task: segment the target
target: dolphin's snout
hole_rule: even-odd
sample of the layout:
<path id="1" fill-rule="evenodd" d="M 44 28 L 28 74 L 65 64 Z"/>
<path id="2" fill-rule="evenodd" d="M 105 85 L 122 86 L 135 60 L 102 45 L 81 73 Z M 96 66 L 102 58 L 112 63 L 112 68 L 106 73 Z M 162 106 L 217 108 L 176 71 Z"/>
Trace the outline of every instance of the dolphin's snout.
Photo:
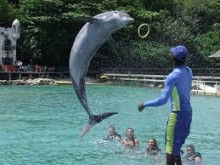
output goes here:
<path id="1" fill-rule="evenodd" d="M 133 18 L 129 16 L 124 16 L 126 17 L 122 17 L 122 18 L 123 21 L 121 21 L 127 24 L 128 23 L 133 23 L 134 22 L 134 18 Z"/>
<path id="2" fill-rule="evenodd" d="M 128 19 L 130 23 L 133 23 L 134 22 L 134 18 L 131 17 Z"/>

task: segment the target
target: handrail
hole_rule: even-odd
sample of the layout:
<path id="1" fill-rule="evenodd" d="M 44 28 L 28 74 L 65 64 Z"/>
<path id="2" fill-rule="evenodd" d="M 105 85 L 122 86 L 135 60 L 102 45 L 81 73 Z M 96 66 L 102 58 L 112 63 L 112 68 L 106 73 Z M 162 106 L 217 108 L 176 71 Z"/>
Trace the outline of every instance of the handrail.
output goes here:
<path id="1" fill-rule="evenodd" d="M 161 75 L 165 75 L 172 71 L 174 69 L 172 68 L 105 68 L 101 70 L 103 71 L 99 71 L 99 72 L 106 73 L 117 73 L 124 74 L 146 74 Z M 192 68 L 193 75 L 196 76 L 220 76 L 220 68 Z"/>
<path id="2" fill-rule="evenodd" d="M 102 75 L 105 76 L 106 76 L 109 81 L 126 81 L 143 82 L 148 82 L 159 83 L 163 83 L 167 76 L 168 75 L 154 75 L 136 74 L 129 74 L 111 73 L 106 73 Z M 212 76 L 193 76 L 193 84 L 203 83 L 204 84 L 219 84 L 220 82 L 220 76 L 216 77 Z"/>

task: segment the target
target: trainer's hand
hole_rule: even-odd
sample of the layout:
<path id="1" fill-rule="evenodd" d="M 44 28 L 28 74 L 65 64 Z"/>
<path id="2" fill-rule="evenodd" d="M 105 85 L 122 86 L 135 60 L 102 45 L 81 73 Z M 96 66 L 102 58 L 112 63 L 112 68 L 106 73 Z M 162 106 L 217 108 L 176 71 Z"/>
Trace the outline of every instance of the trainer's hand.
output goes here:
<path id="1" fill-rule="evenodd" d="M 139 112 L 143 112 L 141 111 L 145 108 L 143 103 L 140 103 L 138 106 L 138 107 Z"/>

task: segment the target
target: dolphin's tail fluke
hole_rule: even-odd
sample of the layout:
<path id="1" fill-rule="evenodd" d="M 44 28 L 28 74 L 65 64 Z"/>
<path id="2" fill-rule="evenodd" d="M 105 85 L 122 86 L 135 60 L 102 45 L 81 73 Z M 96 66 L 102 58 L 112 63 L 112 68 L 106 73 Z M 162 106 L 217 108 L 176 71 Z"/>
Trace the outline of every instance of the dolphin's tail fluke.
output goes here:
<path id="1" fill-rule="evenodd" d="M 84 135 L 88 132 L 98 123 L 111 116 L 115 114 L 117 114 L 117 112 L 108 112 L 104 113 L 100 115 L 91 115 L 88 122 L 83 129 L 80 134 L 79 138 L 82 139 Z"/>

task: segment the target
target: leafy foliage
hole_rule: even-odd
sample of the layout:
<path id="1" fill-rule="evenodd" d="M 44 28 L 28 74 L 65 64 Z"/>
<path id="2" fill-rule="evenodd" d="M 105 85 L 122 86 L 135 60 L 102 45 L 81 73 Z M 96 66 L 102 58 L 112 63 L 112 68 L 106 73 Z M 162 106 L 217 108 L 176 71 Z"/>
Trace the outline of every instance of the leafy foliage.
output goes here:
<path id="1" fill-rule="evenodd" d="M 220 49 L 219 43 L 220 33 L 219 29 L 220 17 L 220 0 L 154 0 L 155 1 L 147 0 L 21 0 L 14 1 L 8 0 L 0 0 L 0 23 L 5 26 L 11 26 L 11 23 L 16 17 L 21 21 L 22 29 L 21 39 L 19 41 L 20 49 L 19 58 L 28 63 L 31 58 L 37 63 L 44 65 L 52 65 L 68 67 L 69 54 L 74 38 L 77 34 L 84 23 L 73 18 L 81 15 L 93 16 L 99 13 L 112 10 L 119 10 L 124 11 L 135 18 L 135 23 L 120 30 L 113 35 L 118 45 L 119 51 L 117 55 L 109 45 L 105 44 L 98 50 L 98 53 L 107 57 L 106 67 L 164 67 L 170 67 L 169 56 L 169 47 L 179 44 L 186 45 L 189 49 L 191 55 L 188 63 L 193 67 L 208 67 L 212 66 L 212 61 L 208 56 Z M 141 23 L 148 23 L 151 28 L 150 35 L 144 40 L 139 38 L 137 34 L 137 29 Z M 99 58 L 95 58 L 91 64 L 91 68 L 96 68 L 97 62 L 101 63 Z"/>
<path id="2" fill-rule="evenodd" d="M 13 5 L 11 4 L 6 0 L 1 0 L 0 3 L 0 26 L 11 26 L 11 25 L 17 14 L 17 11 Z"/>
<path id="3" fill-rule="evenodd" d="M 213 53 L 219 50 L 220 48 L 220 30 L 220 23 L 217 23 L 213 25 L 212 29 L 207 32 L 207 33 L 199 35 L 194 39 L 196 44 L 197 49 L 198 47 L 199 52 L 203 52 L 203 56 L 208 60 L 208 56 L 209 56 Z"/>

